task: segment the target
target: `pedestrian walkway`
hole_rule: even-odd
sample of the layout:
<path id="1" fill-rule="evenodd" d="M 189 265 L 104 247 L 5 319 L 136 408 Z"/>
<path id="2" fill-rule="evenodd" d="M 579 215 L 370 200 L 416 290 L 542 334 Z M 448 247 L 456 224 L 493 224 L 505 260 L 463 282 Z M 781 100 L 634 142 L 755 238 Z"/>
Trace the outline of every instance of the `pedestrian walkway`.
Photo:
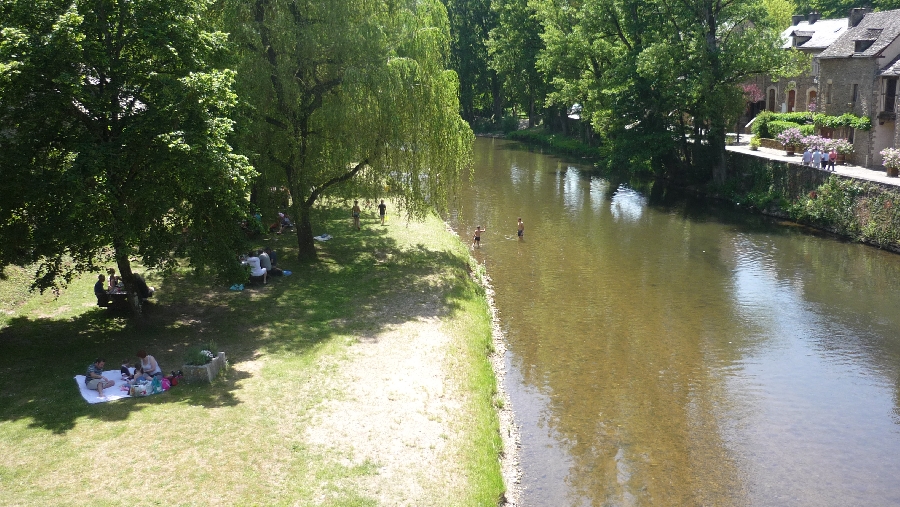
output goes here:
<path id="1" fill-rule="evenodd" d="M 868 181 L 888 186 L 900 187 L 900 178 L 894 177 L 888 177 L 883 169 L 868 168 L 852 165 L 835 165 L 835 174 L 844 177 Z M 785 155 L 785 151 L 762 147 L 759 147 L 757 151 L 751 151 L 748 145 L 744 144 L 742 145 L 732 145 L 725 147 L 729 151 L 744 153 L 763 158 L 798 164 L 802 163 L 802 151 L 793 156 L 789 156 Z"/>

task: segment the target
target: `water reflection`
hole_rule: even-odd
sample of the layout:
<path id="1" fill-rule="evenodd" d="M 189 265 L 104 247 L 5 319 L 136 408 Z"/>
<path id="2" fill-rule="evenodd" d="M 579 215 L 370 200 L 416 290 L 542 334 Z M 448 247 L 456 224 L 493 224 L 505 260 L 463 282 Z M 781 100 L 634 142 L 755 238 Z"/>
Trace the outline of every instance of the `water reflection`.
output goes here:
<path id="1" fill-rule="evenodd" d="M 464 197 L 465 218 L 455 224 L 465 238 L 476 224 L 489 229 L 475 258 L 486 264 L 495 284 L 496 299 L 509 343 L 509 387 L 523 435 L 523 460 L 528 505 L 899 505 L 900 497 L 891 483 L 900 471 L 900 435 L 897 424 L 900 319 L 896 312 L 899 257 L 745 216 L 708 212 L 656 189 L 649 195 L 592 175 L 589 168 L 513 148 L 500 140 L 477 140 L 475 183 Z M 520 215 L 526 223 L 525 241 L 516 241 L 514 224 Z"/>

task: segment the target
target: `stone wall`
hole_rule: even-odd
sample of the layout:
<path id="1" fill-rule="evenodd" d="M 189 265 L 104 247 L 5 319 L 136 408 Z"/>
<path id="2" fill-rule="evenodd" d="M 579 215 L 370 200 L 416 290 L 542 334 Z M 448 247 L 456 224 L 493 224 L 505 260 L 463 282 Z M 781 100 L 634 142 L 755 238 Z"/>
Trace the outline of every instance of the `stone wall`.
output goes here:
<path id="1" fill-rule="evenodd" d="M 819 112 L 834 116 L 838 116 L 845 113 L 868 117 L 872 120 L 873 127 L 872 131 L 857 131 L 853 132 L 854 152 L 852 158 L 854 164 L 871 167 L 880 163 L 880 155 L 877 155 L 873 141 L 876 135 L 883 135 L 879 132 L 885 126 L 879 126 L 877 115 L 881 105 L 881 100 L 877 61 L 871 58 L 820 59 L 820 101 Z M 857 85 L 857 100 L 853 101 L 853 84 Z"/>

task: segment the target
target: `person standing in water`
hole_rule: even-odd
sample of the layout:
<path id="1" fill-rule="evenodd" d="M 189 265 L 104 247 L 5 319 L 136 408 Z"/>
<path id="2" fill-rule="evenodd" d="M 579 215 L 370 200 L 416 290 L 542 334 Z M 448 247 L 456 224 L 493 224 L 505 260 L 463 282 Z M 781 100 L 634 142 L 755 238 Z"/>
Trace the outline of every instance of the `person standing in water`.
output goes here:
<path id="1" fill-rule="evenodd" d="M 382 226 L 385 224 L 386 206 L 383 199 L 381 201 L 378 207 L 381 220 L 381 224 Z"/>
<path id="2" fill-rule="evenodd" d="M 486 229 L 482 229 L 482 227 L 481 226 L 477 226 L 475 231 L 474 234 L 473 241 L 472 245 L 473 247 L 477 245 L 480 247 L 480 243 L 481 233 L 486 231 Z"/>
<path id="3" fill-rule="evenodd" d="M 351 210 L 351 214 L 353 219 L 353 225 L 360 231 L 360 215 L 361 211 L 357 200 L 354 200 L 354 205 Z"/>
<path id="4" fill-rule="evenodd" d="M 524 238 L 524 224 L 521 217 L 519 217 L 518 220 L 517 229 L 517 233 L 519 240 L 523 240 Z"/>

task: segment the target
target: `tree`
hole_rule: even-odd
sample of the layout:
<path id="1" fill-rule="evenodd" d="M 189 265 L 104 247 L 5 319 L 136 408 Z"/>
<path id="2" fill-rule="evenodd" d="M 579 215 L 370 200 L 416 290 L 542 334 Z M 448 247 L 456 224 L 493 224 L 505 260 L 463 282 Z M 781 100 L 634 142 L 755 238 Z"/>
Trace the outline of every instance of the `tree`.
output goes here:
<path id="1" fill-rule="evenodd" d="M 680 167 L 698 168 L 704 177 L 722 178 L 725 159 L 725 129 L 743 109 L 740 83 L 752 74 L 765 73 L 782 66 L 791 55 L 780 49 L 779 33 L 760 0 L 744 1 L 714 0 L 587 0 L 576 5 L 560 0 L 531 0 L 545 28 L 544 40 L 547 47 L 540 60 L 543 69 L 550 72 L 557 89 L 550 97 L 556 101 L 582 101 L 584 113 L 605 140 L 610 163 L 651 168 L 661 174 L 675 176 Z"/>
<path id="2" fill-rule="evenodd" d="M 445 8 L 436 0 L 286 0 L 236 0 L 231 4 L 234 36 L 241 53 L 239 89 L 247 102 L 248 115 L 242 129 L 241 146 L 252 151 L 255 165 L 269 182 L 282 181 L 290 191 L 301 261 L 316 259 L 310 212 L 323 196 L 347 197 L 392 194 L 413 217 L 432 209 L 445 209 L 464 171 L 470 167 L 472 131 L 459 116 L 458 81 L 455 72 L 446 70 L 449 30 Z"/>
<path id="3" fill-rule="evenodd" d="M 40 263 L 34 286 L 42 290 L 71 280 L 76 273 L 95 269 L 99 263 L 114 259 L 127 286 L 132 287 L 132 258 L 138 258 L 145 267 L 167 269 L 185 261 L 200 269 L 212 268 L 219 273 L 235 272 L 234 254 L 242 243 L 239 221 L 246 216 L 246 192 L 252 169 L 245 158 L 234 154 L 226 140 L 233 126 L 227 115 L 236 101 L 232 88 L 234 72 L 216 66 L 226 51 L 227 36 L 206 26 L 207 4 L 202 0 L 75 0 L 1 0 L 0 5 L 0 122 L 5 128 L 0 135 L 0 169 L 6 194 L 0 206 L 0 265 Z"/>
<path id="4" fill-rule="evenodd" d="M 534 121 L 538 112 L 543 109 L 543 103 L 546 96 L 546 88 L 543 77 L 537 67 L 537 57 L 543 46 L 540 36 L 541 26 L 535 16 L 534 9 L 528 6 L 527 0 L 499 0 L 494 3 L 494 10 L 497 14 L 497 26 L 491 30 L 487 46 L 490 59 L 489 65 L 500 77 L 503 83 L 504 95 L 508 101 L 528 112 L 529 118 L 529 127 L 534 125 Z"/>
<path id="5" fill-rule="evenodd" d="M 491 68 L 487 45 L 490 31 L 496 27 L 496 16 L 491 7 L 491 0 L 443 0 L 449 14 L 451 41 L 451 66 L 458 74 L 460 82 L 460 91 L 461 113 L 465 120 L 472 123 L 478 115 L 491 115 L 498 121 L 502 115 L 503 101 L 502 84 L 496 72 Z"/>

